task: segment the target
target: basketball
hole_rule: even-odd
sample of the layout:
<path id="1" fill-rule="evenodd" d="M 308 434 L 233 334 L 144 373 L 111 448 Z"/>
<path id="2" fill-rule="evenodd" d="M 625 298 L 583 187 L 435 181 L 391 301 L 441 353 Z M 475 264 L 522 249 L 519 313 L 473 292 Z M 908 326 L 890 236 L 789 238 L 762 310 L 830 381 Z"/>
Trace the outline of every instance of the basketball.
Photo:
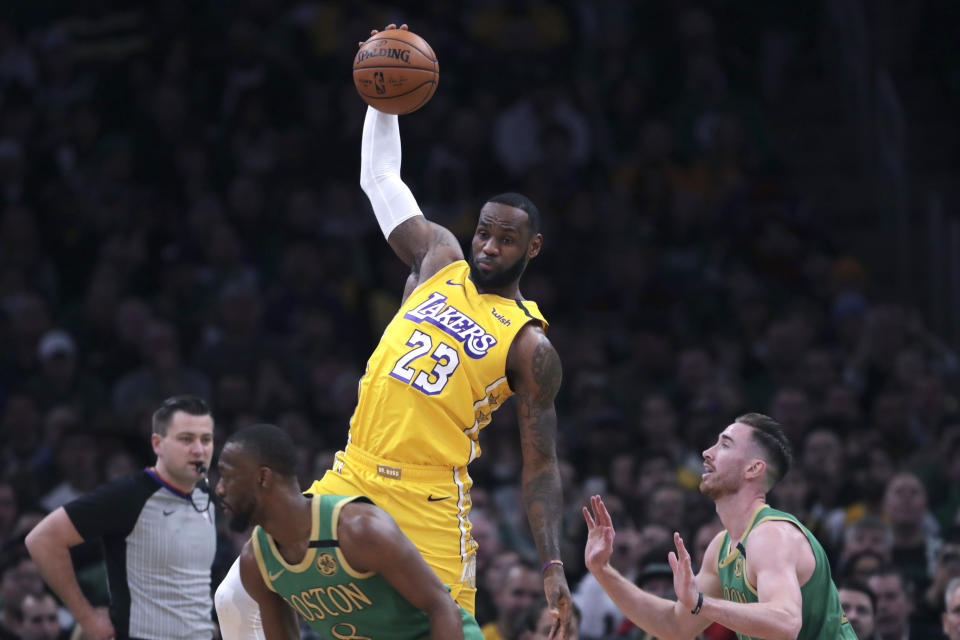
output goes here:
<path id="1" fill-rule="evenodd" d="M 439 77 L 438 61 L 430 45 L 421 37 L 407 30 L 389 29 L 378 33 L 363 43 L 354 59 L 353 72 L 354 83 L 359 93 L 367 104 L 384 113 L 400 115 L 414 112 L 428 102 L 435 92 Z"/>

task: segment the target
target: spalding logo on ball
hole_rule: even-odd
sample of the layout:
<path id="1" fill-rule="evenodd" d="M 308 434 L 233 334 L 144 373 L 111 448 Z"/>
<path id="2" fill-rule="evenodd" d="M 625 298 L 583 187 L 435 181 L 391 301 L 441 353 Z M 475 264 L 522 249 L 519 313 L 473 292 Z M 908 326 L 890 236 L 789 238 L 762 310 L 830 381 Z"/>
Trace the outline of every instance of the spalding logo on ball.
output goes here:
<path id="1" fill-rule="evenodd" d="M 355 86 L 366 103 L 384 113 L 401 115 L 415 111 L 428 102 L 435 92 L 439 77 L 439 66 L 435 54 L 429 44 L 421 37 L 407 30 L 390 29 L 378 33 L 362 44 L 354 60 L 353 75 Z"/>

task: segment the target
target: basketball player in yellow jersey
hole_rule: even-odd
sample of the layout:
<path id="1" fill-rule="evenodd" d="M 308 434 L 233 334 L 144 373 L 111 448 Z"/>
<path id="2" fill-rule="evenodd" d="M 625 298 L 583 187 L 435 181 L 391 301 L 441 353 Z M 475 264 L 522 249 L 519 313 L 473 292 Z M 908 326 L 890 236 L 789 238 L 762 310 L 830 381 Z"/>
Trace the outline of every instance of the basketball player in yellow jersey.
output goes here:
<path id="1" fill-rule="evenodd" d="M 476 544 L 469 535 L 470 479 L 465 466 L 480 455 L 479 432 L 490 420 L 491 413 L 515 393 L 522 455 L 522 487 L 525 507 L 543 568 L 545 594 L 557 620 L 552 637 L 564 637 L 572 603 L 559 554 L 562 501 L 555 446 L 556 418 L 554 402 L 562 377 L 560 359 L 544 332 L 547 325 L 536 304 L 523 298 L 518 283 L 527 263 L 541 251 L 540 215 L 533 203 L 522 195 L 508 193 L 493 197 L 482 206 L 467 262 L 452 232 L 425 219 L 414 197 L 400 178 L 401 148 L 397 117 L 368 108 L 361 146 L 361 184 L 392 250 L 411 268 L 400 309 L 385 330 L 360 382 L 358 405 L 351 420 L 347 446 L 337 457 L 334 466 L 309 491 L 366 495 L 392 515 L 464 609 L 474 612 Z"/>

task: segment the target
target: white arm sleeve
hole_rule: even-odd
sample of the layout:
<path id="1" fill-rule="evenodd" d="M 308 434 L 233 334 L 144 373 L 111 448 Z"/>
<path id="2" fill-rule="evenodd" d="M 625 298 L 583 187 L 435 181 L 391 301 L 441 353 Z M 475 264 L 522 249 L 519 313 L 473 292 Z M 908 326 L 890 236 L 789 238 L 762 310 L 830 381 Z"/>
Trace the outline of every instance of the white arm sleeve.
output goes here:
<path id="1" fill-rule="evenodd" d="M 242 584 L 240 575 L 239 557 L 234 562 L 223 580 L 216 590 L 214 601 L 223 640 L 265 640 L 258 603 L 248 594 Z"/>
<path id="2" fill-rule="evenodd" d="M 401 146 L 398 121 L 398 116 L 381 113 L 372 107 L 368 107 L 363 129 L 361 156 L 360 184 L 371 204 L 378 222 L 385 237 L 389 239 L 390 233 L 403 221 L 422 213 L 413 195 L 400 177 L 401 157 Z"/>

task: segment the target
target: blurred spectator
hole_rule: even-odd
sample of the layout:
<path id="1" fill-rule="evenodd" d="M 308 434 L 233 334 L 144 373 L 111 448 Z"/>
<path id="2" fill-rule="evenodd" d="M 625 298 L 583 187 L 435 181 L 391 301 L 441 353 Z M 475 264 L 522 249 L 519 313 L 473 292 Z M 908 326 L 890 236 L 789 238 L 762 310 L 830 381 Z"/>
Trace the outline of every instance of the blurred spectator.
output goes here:
<path id="1" fill-rule="evenodd" d="M 884 516 L 891 525 L 891 530 L 893 534 L 892 563 L 903 571 L 905 577 L 912 582 L 917 589 L 922 591 L 929 583 L 929 563 L 938 544 L 937 531 L 938 525 L 927 509 L 926 490 L 915 474 L 902 472 L 893 477 L 888 484 L 884 499 Z"/>
<path id="2" fill-rule="evenodd" d="M 47 512 L 54 511 L 59 507 L 94 489 L 100 481 L 100 466 L 99 449 L 93 435 L 84 431 L 76 430 L 62 436 L 56 447 L 55 454 L 55 466 L 58 477 L 63 478 L 62 482 L 55 486 L 40 499 L 40 503 Z"/>
<path id="3" fill-rule="evenodd" d="M 100 407 L 105 397 L 105 389 L 101 381 L 93 374 L 80 375 L 79 357 L 75 341 L 65 330 L 53 329 L 46 332 L 40 339 L 37 349 L 37 356 L 40 367 L 40 372 L 29 381 L 28 386 L 33 394 L 44 407 L 62 404 L 77 406 L 88 412 L 92 412 Z"/>
<path id="4" fill-rule="evenodd" d="M 45 585 L 36 565 L 22 546 L 6 551 L 0 559 L 0 606 L 0 638 L 16 640 L 20 637 L 19 632 L 22 616 L 21 604 L 24 596 L 30 593 L 41 593 Z"/>
<path id="5" fill-rule="evenodd" d="M 855 555 L 865 551 L 869 551 L 881 557 L 886 564 L 892 560 L 894 539 L 892 530 L 883 520 L 869 515 L 846 527 L 844 541 L 839 560 L 841 567 L 846 567 L 848 563 Z"/>
<path id="6" fill-rule="evenodd" d="M 517 640 L 548 640 L 550 632 L 553 627 L 555 620 L 545 600 L 541 600 L 529 606 L 522 614 L 520 627 L 521 631 Z M 568 626 L 568 633 L 567 637 L 571 640 L 580 640 L 579 628 L 581 619 L 581 612 L 575 604 L 573 610 L 573 616 Z"/>
<path id="7" fill-rule="evenodd" d="M 943 633 L 951 640 L 960 640 L 960 579 L 954 579 L 949 583 L 945 593 L 945 611 L 942 616 L 942 625 Z"/>
<path id="8" fill-rule="evenodd" d="M 864 583 L 854 579 L 849 579 L 840 582 L 838 590 L 841 606 L 856 634 L 858 640 L 875 640 L 876 636 L 875 620 L 876 612 L 876 597 L 871 589 Z"/>
<path id="9" fill-rule="evenodd" d="M 943 612 L 943 608 L 946 588 L 949 583 L 960 576 L 960 526 L 955 526 L 944 532 L 940 545 L 936 553 L 930 584 L 923 593 L 918 605 L 918 616 L 930 619 L 938 618 Z"/>
<path id="10" fill-rule="evenodd" d="M 874 593 L 876 597 L 876 630 L 879 640 L 915 640 L 923 636 L 917 636 L 912 626 L 910 618 L 914 610 L 911 593 L 912 589 L 901 572 L 892 566 L 887 566 L 874 573 L 868 580 L 868 586 Z"/>
<path id="11" fill-rule="evenodd" d="M 63 631 L 60 624 L 56 600 L 47 590 L 34 593 L 28 593 L 24 595 L 19 604 L 22 616 L 22 620 L 19 633 L 22 640 L 59 640 Z"/>
<path id="12" fill-rule="evenodd" d="M 206 375 L 183 364 L 179 338 L 173 325 L 163 322 L 153 321 L 144 328 L 141 340 L 141 352 L 144 365 L 127 373 L 116 382 L 113 389 L 113 407 L 119 411 L 129 411 L 159 402 L 168 396 L 185 393 L 204 398 L 211 398 L 211 385 Z"/>
<path id="13" fill-rule="evenodd" d="M 845 561 L 842 567 L 841 574 L 844 578 L 866 583 L 869 578 L 889 563 L 889 557 L 885 558 L 876 552 L 869 549 L 864 549 L 850 555 Z"/>
<path id="14" fill-rule="evenodd" d="M 5 549 L 10 539 L 13 534 L 19 513 L 19 506 L 17 502 L 17 496 L 14 487 L 7 481 L 0 479 L 0 550 Z"/>
<path id="15" fill-rule="evenodd" d="M 519 640 L 521 619 L 525 610 L 539 600 L 543 591 L 541 575 L 536 567 L 521 560 L 507 570 L 502 587 L 493 595 L 497 611 L 496 620 L 483 625 L 482 632 L 485 640 Z"/>

